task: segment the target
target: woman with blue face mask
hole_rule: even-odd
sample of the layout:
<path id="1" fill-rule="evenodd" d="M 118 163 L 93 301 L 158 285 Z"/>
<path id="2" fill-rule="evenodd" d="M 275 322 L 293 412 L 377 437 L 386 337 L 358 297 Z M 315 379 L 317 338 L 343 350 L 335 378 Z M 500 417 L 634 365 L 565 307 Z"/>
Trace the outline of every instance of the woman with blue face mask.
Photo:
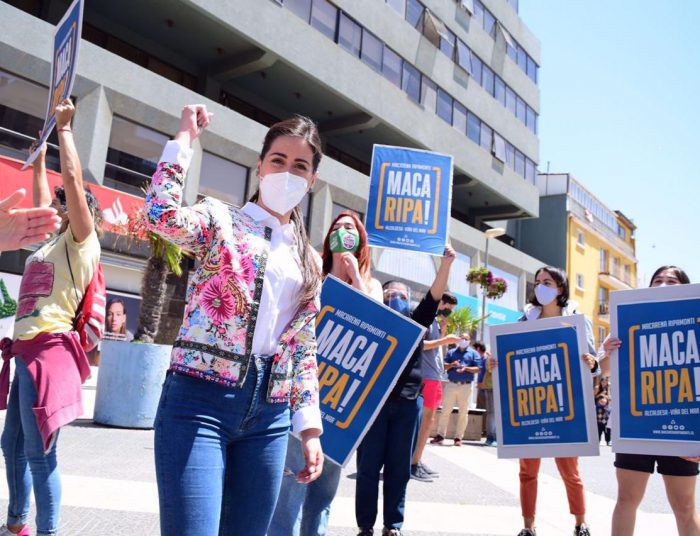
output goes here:
<path id="1" fill-rule="evenodd" d="M 267 536 L 315 536 L 326 534 L 331 504 L 336 494 L 340 482 L 341 470 L 340 466 L 328 460 L 324 462 L 322 475 L 312 483 L 305 484 L 295 477 L 296 471 L 305 464 L 296 438 L 290 437 L 285 464 L 286 468 L 278 501 L 272 521 L 268 530 Z M 370 267 L 370 253 L 367 234 L 363 224 L 355 213 L 350 211 L 343 211 L 332 221 L 323 243 L 322 264 L 322 273 L 324 277 L 329 274 L 341 280 L 378 301 L 382 301 L 382 291 L 380 283 L 372 277 Z"/>
<path id="2" fill-rule="evenodd" d="M 179 132 L 166 146 L 148 191 L 146 205 L 149 230 L 184 248 L 200 261 L 188 290 L 184 320 L 174 347 L 155 422 L 155 455 L 162 535 L 228 535 L 265 536 L 281 485 L 289 427 L 300 436 L 304 462 L 296 477 L 308 483 L 319 477 L 324 462 L 319 439 L 322 430 L 318 399 L 315 333 L 315 319 L 319 309 L 320 261 L 308 242 L 299 203 L 315 182 L 321 157 L 321 144 L 315 124 L 300 115 L 273 125 L 266 135 L 257 165 L 259 192 L 239 210 L 210 197 L 191 207 L 181 206 L 186 171 L 192 157 L 191 143 L 206 128 L 212 117 L 202 104 L 183 108 Z"/>
<path id="3" fill-rule="evenodd" d="M 564 271 L 555 267 L 547 266 L 541 268 L 536 272 L 534 293 L 526 307 L 521 322 L 576 314 L 576 303 L 569 300 L 569 290 L 568 279 Z M 574 536 L 591 536 L 585 521 L 585 495 L 583 483 L 579 473 L 577 456 L 567 458 L 555 458 L 556 465 L 565 484 L 570 511 L 575 516 L 575 525 Z M 536 536 L 535 519 L 538 475 L 541 461 L 538 457 L 531 459 L 520 459 L 520 498 L 524 527 L 518 536 Z M 590 320 L 586 318 L 586 336 L 588 352 L 582 355 L 582 359 L 595 375 L 600 373 L 600 368 L 594 356 L 594 342 Z M 496 367 L 496 359 L 492 357 L 489 361 L 489 369 Z"/>
<path id="4" fill-rule="evenodd" d="M 655 468 L 663 477 L 667 498 L 674 514 L 679 536 L 700 536 L 700 520 L 696 508 L 696 488 L 700 457 L 684 458 L 673 456 L 663 456 L 617 453 L 615 457 L 616 476 L 618 485 L 617 500 L 612 519 L 612 533 L 616 536 L 633 536 L 637 510 L 644 496 L 648 481 Z M 690 283 L 689 277 L 683 270 L 675 266 L 661 266 L 653 275 L 650 282 L 650 287 L 662 287 Z M 600 353 L 605 370 L 609 368 L 609 354 L 621 347 L 621 340 L 611 335 L 606 338 Z"/>

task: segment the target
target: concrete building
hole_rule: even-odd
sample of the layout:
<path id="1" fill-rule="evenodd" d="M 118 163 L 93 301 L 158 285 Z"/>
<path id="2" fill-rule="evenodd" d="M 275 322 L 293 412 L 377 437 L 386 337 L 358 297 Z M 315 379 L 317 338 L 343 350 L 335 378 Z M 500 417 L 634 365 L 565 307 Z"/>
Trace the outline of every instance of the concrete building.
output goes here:
<path id="1" fill-rule="evenodd" d="M 541 195 L 540 206 L 540 217 L 536 219 L 511 223 L 509 230 L 517 236 L 516 241 L 517 247 L 553 266 L 565 267 L 569 278 L 571 298 L 579 303 L 578 311 L 586 314 L 592 319 L 596 344 L 600 344 L 610 331 L 609 308 L 609 295 L 611 291 L 637 288 L 637 262 L 635 250 L 635 224 L 621 212 L 611 210 L 570 174 L 551 174 L 537 175 L 537 185 Z"/>
<path id="2" fill-rule="evenodd" d="M 195 203 L 199 195 L 213 195 L 240 206 L 256 189 L 255 164 L 267 126 L 294 113 L 307 114 L 319 123 L 325 147 L 319 181 L 305 204 L 309 234 L 318 248 L 334 215 L 346 208 L 365 213 L 371 152 L 374 143 L 431 149 L 455 156 L 451 241 L 460 254 L 449 286 L 466 300 L 478 293 L 463 280 L 467 269 L 481 264 L 485 241 L 483 232 L 493 220 L 537 217 L 540 200 L 537 188 L 539 89 L 537 85 L 540 44 L 517 15 L 517 0 L 135 0 L 114 2 L 86 2 L 82 43 L 74 92 L 78 107 L 73 129 L 87 180 L 135 196 L 153 171 L 164 142 L 175 133 L 183 104 L 203 101 L 216 116 L 211 126 L 195 144 L 195 156 L 186 186 L 185 203 Z M 23 151 L 41 125 L 45 110 L 53 28 L 69 4 L 68 0 L 11 0 L 0 5 L 0 155 L 24 159 Z M 509 292 L 497 303 L 513 315 L 523 304 L 527 282 L 541 262 L 509 245 L 507 237 L 490 245 L 489 265 L 509 282 Z M 434 277 L 437 259 L 389 250 L 374 250 L 373 265 L 379 279 L 400 278 L 425 291 Z M 118 252 L 107 242 L 103 257 L 109 286 L 115 291 L 138 293 L 142 259 Z M 0 270 L 19 273 L 25 253 L 1 258 Z M 55 166 L 56 150 L 49 150 L 50 166 Z"/>

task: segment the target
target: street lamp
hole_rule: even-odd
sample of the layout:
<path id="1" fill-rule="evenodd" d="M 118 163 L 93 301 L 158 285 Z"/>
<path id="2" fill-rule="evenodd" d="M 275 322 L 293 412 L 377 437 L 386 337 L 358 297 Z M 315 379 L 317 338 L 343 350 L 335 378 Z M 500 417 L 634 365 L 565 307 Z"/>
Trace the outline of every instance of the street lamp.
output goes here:
<path id="1" fill-rule="evenodd" d="M 488 270 L 488 252 L 490 239 L 500 237 L 506 233 L 505 229 L 501 228 L 492 228 L 485 231 L 485 243 L 484 266 Z M 482 288 L 482 297 L 480 317 L 479 342 L 486 343 L 483 339 L 484 335 L 484 324 L 486 316 L 486 306 L 485 302 L 487 289 Z"/>

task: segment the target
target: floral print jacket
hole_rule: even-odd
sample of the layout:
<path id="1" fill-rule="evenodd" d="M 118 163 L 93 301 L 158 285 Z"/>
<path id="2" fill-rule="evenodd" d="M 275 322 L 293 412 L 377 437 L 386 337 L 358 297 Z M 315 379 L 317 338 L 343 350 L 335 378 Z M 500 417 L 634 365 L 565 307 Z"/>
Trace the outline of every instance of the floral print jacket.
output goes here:
<path id="1" fill-rule="evenodd" d="M 192 207 L 182 207 L 182 190 L 190 152 L 172 141 L 167 144 L 146 196 L 147 224 L 149 229 L 193 254 L 201 262 L 188 288 L 183 323 L 173 347 L 170 370 L 233 387 L 241 387 L 251 364 L 251 351 L 272 231 L 243 212 L 212 198 L 207 198 Z M 281 337 L 273 362 L 267 397 L 270 403 L 289 402 L 293 413 L 292 423 L 295 433 L 310 428 L 322 429 L 319 409 L 315 333 L 315 318 L 318 311 L 318 299 L 296 315 Z"/>

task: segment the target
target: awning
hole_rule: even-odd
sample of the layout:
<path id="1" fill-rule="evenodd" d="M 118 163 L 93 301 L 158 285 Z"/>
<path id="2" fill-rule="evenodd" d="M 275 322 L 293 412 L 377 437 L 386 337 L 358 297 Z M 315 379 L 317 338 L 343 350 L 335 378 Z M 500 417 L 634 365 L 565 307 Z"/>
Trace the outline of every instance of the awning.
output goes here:
<path id="1" fill-rule="evenodd" d="M 104 230 L 123 234 L 123 227 L 127 222 L 128 217 L 138 211 L 144 204 L 144 199 L 133 195 L 92 183 L 85 182 L 85 184 L 98 199 L 105 223 Z M 23 162 L 6 157 L 0 156 L 0 199 L 4 199 L 18 189 L 23 188 L 27 191 L 27 195 L 19 206 L 21 208 L 28 208 L 33 206 L 31 193 L 33 172 L 31 168 L 21 172 Z M 51 170 L 47 170 L 47 177 L 51 193 L 55 187 L 62 185 L 61 173 Z"/>

